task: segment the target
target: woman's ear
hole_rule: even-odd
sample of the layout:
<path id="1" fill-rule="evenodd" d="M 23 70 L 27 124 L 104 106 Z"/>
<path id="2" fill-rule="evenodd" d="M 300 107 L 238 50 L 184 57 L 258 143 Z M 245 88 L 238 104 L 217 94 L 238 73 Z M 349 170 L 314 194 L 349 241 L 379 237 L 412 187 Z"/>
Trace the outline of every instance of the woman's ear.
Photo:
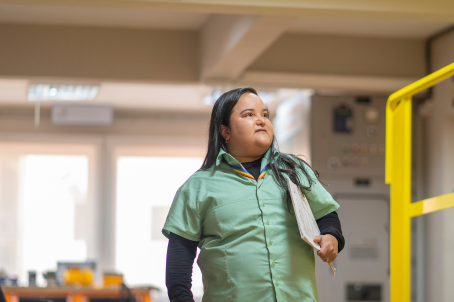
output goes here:
<path id="1" fill-rule="evenodd" d="M 221 125 L 220 128 L 220 133 L 225 140 L 228 140 L 230 137 L 230 129 L 224 125 Z"/>

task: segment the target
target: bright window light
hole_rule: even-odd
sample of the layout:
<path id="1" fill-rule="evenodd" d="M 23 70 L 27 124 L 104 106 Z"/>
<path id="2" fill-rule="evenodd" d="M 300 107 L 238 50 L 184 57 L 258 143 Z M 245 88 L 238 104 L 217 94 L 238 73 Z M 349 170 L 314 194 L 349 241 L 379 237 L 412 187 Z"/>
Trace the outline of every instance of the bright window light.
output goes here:
<path id="1" fill-rule="evenodd" d="M 161 232 L 174 197 L 178 189 L 202 164 L 204 158 L 165 157 L 120 156 L 117 161 L 116 212 L 115 269 L 124 274 L 126 282 L 131 285 L 151 284 L 160 288 L 159 301 L 166 301 L 167 293 L 165 282 L 165 276 L 166 256 L 168 241 Z M 192 291 L 196 299 L 201 297 L 203 293 L 202 277 L 198 265 L 194 263 L 192 283 Z"/>
<path id="2" fill-rule="evenodd" d="M 42 273 L 48 270 L 55 270 L 58 261 L 87 261 L 88 250 L 87 241 L 81 238 L 81 231 L 76 219 L 87 219 L 80 212 L 87 201 L 88 179 L 88 157 L 80 155 L 25 155 L 22 164 L 22 173 L 20 177 L 21 184 L 19 210 L 20 224 L 18 242 L 20 249 L 17 258 L 18 264 L 20 265 L 19 278 L 22 284 L 28 279 L 28 270 L 37 270 L 37 283 L 42 287 L 45 283 Z"/>
<path id="3" fill-rule="evenodd" d="M 99 89 L 99 85 L 76 85 L 68 84 L 70 85 L 62 84 L 55 85 L 49 84 L 31 84 L 29 89 L 28 96 L 28 101 L 89 101 L 94 99 L 98 93 Z"/>

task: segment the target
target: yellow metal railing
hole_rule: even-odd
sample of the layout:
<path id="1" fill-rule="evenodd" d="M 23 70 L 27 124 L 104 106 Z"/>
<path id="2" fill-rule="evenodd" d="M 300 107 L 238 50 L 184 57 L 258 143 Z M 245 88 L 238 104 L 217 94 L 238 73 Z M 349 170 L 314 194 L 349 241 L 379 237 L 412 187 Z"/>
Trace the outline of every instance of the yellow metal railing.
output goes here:
<path id="1" fill-rule="evenodd" d="M 454 63 L 453 63 L 423 78 L 392 94 L 388 99 L 386 113 L 386 182 L 391 186 L 391 240 L 390 245 L 391 251 L 390 256 L 391 302 L 410 302 L 411 296 L 411 287 L 410 283 L 411 273 L 411 218 L 417 216 L 449 208 L 454 206 L 454 193 L 431 198 L 417 202 L 411 204 L 411 172 L 412 112 L 412 97 L 417 93 L 438 83 L 454 74 Z"/>

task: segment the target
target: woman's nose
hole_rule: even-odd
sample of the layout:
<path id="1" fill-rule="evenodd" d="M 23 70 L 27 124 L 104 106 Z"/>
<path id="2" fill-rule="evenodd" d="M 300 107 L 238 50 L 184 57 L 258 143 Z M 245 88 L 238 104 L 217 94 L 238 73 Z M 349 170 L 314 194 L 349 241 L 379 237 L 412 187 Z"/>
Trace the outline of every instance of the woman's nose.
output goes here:
<path id="1" fill-rule="evenodd" d="M 259 116 L 259 118 L 257 120 L 257 124 L 264 124 L 265 122 L 265 118 L 263 116 Z"/>

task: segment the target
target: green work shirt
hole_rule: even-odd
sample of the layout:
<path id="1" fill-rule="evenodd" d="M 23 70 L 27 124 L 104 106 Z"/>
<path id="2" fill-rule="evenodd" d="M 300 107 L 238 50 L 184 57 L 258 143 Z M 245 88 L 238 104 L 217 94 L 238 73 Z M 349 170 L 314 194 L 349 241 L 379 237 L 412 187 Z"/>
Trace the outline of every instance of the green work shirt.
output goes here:
<path id="1" fill-rule="evenodd" d="M 171 232 L 190 240 L 199 241 L 200 253 L 197 261 L 202 273 L 204 291 L 203 302 L 262 301 L 318 301 L 318 296 L 315 277 L 315 262 L 313 248 L 301 239 L 292 205 L 289 213 L 286 193 L 279 185 L 271 169 L 258 182 L 235 172 L 228 164 L 243 167 L 233 156 L 221 149 L 214 165 L 208 169 L 195 172 L 177 191 L 162 231 L 167 238 Z M 339 206 L 319 182 L 311 169 L 306 169 L 313 180 L 311 191 L 304 192 L 316 219 L 320 218 L 336 210 Z M 269 148 L 261 161 L 261 170 L 268 164 L 270 153 Z M 299 178 L 305 186 L 309 184 L 308 180 L 298 168 Z M 279 152 L 275 151 L 271 156 L 277 157 Z"/>

